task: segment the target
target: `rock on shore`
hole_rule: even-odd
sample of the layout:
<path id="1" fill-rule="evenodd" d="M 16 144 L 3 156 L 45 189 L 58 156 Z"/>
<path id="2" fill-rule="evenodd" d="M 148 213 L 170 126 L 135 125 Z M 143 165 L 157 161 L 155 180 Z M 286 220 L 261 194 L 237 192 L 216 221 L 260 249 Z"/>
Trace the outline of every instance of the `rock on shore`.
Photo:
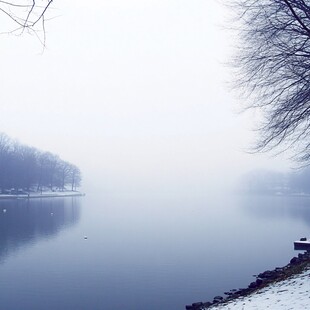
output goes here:
<path id="1" fill-rule="evenodd" d="M 310 309 L 310 300 L 309 296 L 310 290 L 310 253 L 306 252 L 296 257 L 292 258 L 289 264 L 283 267 L 265 271 L 256 276 L 256 280 L 250 283 L 247 288 L 235 290 L 235 289 L 225 293 L 226 297 L 220 296 L 215 296 L 212 301 L 204 302 L 197 302 L 186 306 L 186 310 L 224 309 L 281 309 Z M 278 305 L 275 307 L 275 301 Z M 293 300 L 298 298 L 298 301 Z"/>
<path id="2" fill-rule="evenodd" d="M 251 310 L 274 309 L 279 310 L 301 310 L 310 309 L 310 300 L 309 296 L 310 288 L 310 269 L 306 269 L 300 274 L 294 275 L 284 280 L 276 282 L 256 291 L 245 297 L 241 297 L 219 305 L 215 305 L 208 309 L 227 310 L 238 310 L 242 309 Z"/>

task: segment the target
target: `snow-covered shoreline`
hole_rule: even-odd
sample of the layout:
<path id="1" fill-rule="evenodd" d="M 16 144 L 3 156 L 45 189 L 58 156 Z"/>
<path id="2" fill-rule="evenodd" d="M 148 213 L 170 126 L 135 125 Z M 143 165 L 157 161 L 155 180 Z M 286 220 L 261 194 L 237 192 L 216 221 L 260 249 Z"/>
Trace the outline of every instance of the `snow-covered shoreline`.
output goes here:
<path id="1" fill-rule="evenodd" d="M 223 304 L 213 306 L 208 308 L 214 310 L 242 310 L 240 309 L 249 310 L 269 309 L 286 310 L 299 310 L 310 309 L 310 294 L 309 296 L 310 288 L 310 269 L 308 266 L 302 273 L 294 275 L 284 280 L 276 282 L 256 291 L 249 295 L 244 297 L 240 297 Z"/>
<path id="2" fill-rule="evenodd" d="M 66 197 L 85 196 L 85 194 L 78 191 L 46 191 L 42 192 L 31 192 L 28 194 L 0 194 L 0 199 L 23 199 L 42 198 Z"/>
<path id="3" fill-rule="evenodd" d="M 186 306 L 186 310 L 224 310 L 222 309 L 231 310 L 278 309 L 284 310 L 295 309 L 310 309 L 310 252 L 307 251 L 303 253 L 299 253 L 297 257 L 293 257 L 287 265 L 283 267 L 265 271 L 256 276 L 256 281 L 250 283 L 247 288 L 237 290 L 233 289 L 229 292 L 225 292 L 226 297 L 216 296 L 213 301 L 207 302 L 197 302 Z"/>

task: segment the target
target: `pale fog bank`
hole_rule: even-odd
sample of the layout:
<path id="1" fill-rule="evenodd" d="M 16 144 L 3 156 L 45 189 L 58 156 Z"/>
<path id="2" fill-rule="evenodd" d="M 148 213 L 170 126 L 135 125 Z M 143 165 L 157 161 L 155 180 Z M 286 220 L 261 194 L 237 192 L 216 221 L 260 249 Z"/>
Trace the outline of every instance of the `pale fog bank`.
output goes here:
<path id="1" fill-rule="evenodd" d="M 238 177 L 248 170 L 262 168 L 287 169 L 288 164 L 281 156 L 275 158 L 265 154 L 253 155 L 246 153 L 257 137 L 251 131 L 255 126 L 257 115 L 238 114 L 242 101 L 231 92 L 227 84 L 234 78 L 226 65 L 238 40 L 222 27 L 227 21 L 227 8 L 216 1 L 199 0 L 190 2 L 184 0 L 134 1 L 117 0 L 113 1 L 95 1 L 92 6 L 80 1 L 64 1 L 55 3 L 51 19 L 46 25 L 46 48 L 41 55 L 42 46 L 31 36 L 10 36 L 2 38 L 3 56 L 0 60 L 2 70 L 1 115 L 1 131 L 25 144 L 57 154 L 80 168 L 83 179 L 83 192 L 116 192 L 147 191 L 180 193 L 186 191 L 190 193 L 222 191 L 233 187 Z"/>
<path id="2" fill-rule="evenodd" d="M 267 170 L 285 173 L 291 171 L 293 164 L 287 160 L 284 154 L 277 156 L 270 154 L 251 154 L 247 152 L 254 139 L 254 135 L 240 128 L 240 123 L 247 125 L 241 117 L 234 115 L 230 125 L 226 124 L 205 134 L 186 133 L 168 134 L 153 134 L 146 136 L 144 131 L 127 136 L 123 132 L 122 136 L 102 137 L 95 136 L 91 141 L 83 141 L 83 146 L 87 145 L 84 151 L 79 154 L 80 167 L 83 173 L 83 190 L 88 193 L 96 192 L 109 193 L 131 193 L 169 193 L 177 195 L 182 194 L 206 194 L 232 192 L 238 189 L 249 172 L 258 170 Z M 208 128 L 208 123 L 206 118 L 206 129 Z"/>
<path id="3" fill-rule="evenodd" d="M 248 175 L 253 175 L 254 180 L 256 175 L 253 171 L 269 171 L 283 175 L 292 172 L 291 165 L 282 158 L 274 158 L 261 154 L 250 155 L 242 150 L 227 149 L 227 153 L 220 149 L 219 153 L 215 150 L 209 150 L 210 145 L 201 138 L 196 146 L 189 142 L 179 145 L 174 141 L 155 147 L 150 139 L 148 145 L 142 144 L 132 149 L 120 144 L 116 149 L 108 148 L 107 152 L 103 152 L 99 162 L 95 155 L 88 161 L 86 160 L 82 165 L 83 173 L 83 191 L 89 194 L 98 192 L 103 194 L 114 193 L 166 194 L 177 195 L 195 195 L 228 194 L 234 192 L 246 191 L 253 180 L 247 181 Z M 270 183 L 269 178 L 262 180 L 257 178 L 260 182 Z"/>

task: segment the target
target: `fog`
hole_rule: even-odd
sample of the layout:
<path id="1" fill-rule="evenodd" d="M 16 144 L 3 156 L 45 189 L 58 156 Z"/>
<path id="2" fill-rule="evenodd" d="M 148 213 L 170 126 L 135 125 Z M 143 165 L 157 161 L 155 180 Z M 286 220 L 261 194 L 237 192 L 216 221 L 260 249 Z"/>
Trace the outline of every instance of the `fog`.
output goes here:
<path id="1" fill-rule="evenodd" d="M 20 142 L 55 153 L 80 167 L 83 175 L 83 191 L 99 190 L 106 192 L 118 190 L 129 192 L 142 190 L 207 192 L 233 185 L 238 176 L 249 169 L 264 168 L 286 169 L 289 165 L 284 156 L 272 157 L 268 154 L 253 155 L 246 152 L 255 140 L 255 135 L 252 131 L 256 117 L 250 113 L 239 115 L 241 101 L 229 89 L 229 82 L 233 77 L 227 65 L 237 42 L 230 32 L 224 29 L 229 13 L 218 1 L 146 0 L 89 1 L 56 1 L 50 15 L 54 18 L 46 22 L 46 47 L 42 54 L 42 46 L 36 36 L 25 34 L 21 36 L 1 35 L 1 58 L 0 129 Z"/>

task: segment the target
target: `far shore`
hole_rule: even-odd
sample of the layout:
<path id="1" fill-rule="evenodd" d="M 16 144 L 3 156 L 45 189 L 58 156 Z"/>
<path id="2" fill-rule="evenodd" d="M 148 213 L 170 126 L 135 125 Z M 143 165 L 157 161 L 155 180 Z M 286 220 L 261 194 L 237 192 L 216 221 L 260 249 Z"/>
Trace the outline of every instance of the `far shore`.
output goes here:
<path id="1" fill-rule="evenodd" d="M 43 198 L 49 198 L 66 197 L 85 196 L 85 193 L 82 193 L 78 191 L 43 191 L 42 193 L 40 192 L 30 192 L 29 194 L 25 193 L 19 194 L 0 194 L 0 199 L 24 199 Z"/>

